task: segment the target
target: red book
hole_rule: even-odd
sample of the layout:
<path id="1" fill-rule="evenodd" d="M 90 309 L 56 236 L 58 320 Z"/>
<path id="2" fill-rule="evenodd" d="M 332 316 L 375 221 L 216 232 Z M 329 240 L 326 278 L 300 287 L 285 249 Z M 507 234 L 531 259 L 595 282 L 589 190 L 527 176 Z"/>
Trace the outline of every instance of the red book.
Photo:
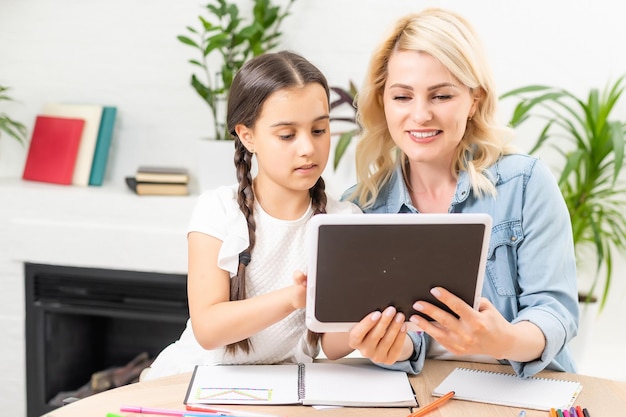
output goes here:
<path id="1" fill-rule="evenodd" d="M 69 185 L 72 184 L 72 178 L 85 121 L 81 119 L 67 118 L 37 115 L 22 178 L 28 180 Z"/>

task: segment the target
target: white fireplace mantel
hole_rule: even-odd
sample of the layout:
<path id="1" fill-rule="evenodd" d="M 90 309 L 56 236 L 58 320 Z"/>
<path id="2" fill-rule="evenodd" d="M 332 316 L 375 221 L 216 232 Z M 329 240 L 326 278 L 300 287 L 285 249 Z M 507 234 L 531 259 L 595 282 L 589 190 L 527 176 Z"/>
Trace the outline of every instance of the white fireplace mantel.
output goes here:
<path id="1" fill-rule="evenodd" d="M 0 179 L 0 281 L 3 289 L 0 293 L 0 326 L 3 330 L 3 342 L 0 346 L 0 386 L 4 387 L 4 395 L 0 396 L 0 409 L 11 415 L 26 415 L 25 385 L 24 286 L 23 262 L 28 262 L 58 265 L 186 274 L 187 266 L 186 230 L 197 196 L 137 196 L 122 185 L 116 186 L 92 187 L 65 186 L 24 181 L 16 179 Z"/>

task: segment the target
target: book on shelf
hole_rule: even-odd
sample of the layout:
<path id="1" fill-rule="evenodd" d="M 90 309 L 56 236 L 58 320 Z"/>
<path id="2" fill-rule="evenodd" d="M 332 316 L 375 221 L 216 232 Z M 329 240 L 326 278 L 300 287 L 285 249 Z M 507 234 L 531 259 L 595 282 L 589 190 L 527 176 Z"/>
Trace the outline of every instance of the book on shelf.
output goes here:
<path id="1" fill-rule="evenodd" d="M 85 186 L 89 185 L 92 164 L 97 141 L 103 106 L 92 104 L 76 104 L 54 103 L 46 103 L 41 114 L 49 116 L 84 119 L 84 124 L 72 179 L 72 184 Z"/>
<path id="2" fill-rule="evenodd" d="M 135 177 L 138 182 L 178 183 L 185 183 L 189 182 L 189 173 L 187 169 L 182 167 L 158 166 L 140 166 L 137 170 Z"/>
<path id="3" fill-rule="evenodd" d="M 22 177 L 26 180 L 45 182 L 67 185 L 71 185 L 82 134 L 85 123 L 83 119 L 56 117 L 37 115 L 35 121 Z"/>
<path id="4" fill-rule="evenodd" d="M 112 106 L 104 106 L 102 110 L 102 114 L 98 132 L 90 174 L 89 181 L 89 185 L 94 185 L 99 186 L 103 183 L 111 145 L 117 112 L 117 108 Z"/>
<path id="5" fill-rule="evenodd" d="M 408 377 L 405 372 L 384 369 L 368 363 L 349 364 L 329 363 L 318 363 L 269 365 L 199 365 L 195 367 L 184 401 L 185 405 L 232 404 L 265 405 L 292 404 L 361 407 L 415 407 L 417 403 Z"/>
<path id="6" fill-rule="evenodd" d="M 168 183 L 146 182 L 140 182 L 134 177 L 126 177 L 125 181 L 128 187 L 138 195 L 165 195 L 180 196 L 189 194 L 189 187 L 187 183 Z"/>

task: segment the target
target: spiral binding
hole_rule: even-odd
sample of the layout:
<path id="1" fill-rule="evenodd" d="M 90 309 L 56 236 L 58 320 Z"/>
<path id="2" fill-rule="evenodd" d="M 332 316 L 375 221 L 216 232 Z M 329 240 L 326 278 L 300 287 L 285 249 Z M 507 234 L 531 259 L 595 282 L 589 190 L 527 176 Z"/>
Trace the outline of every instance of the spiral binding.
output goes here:
<path id="1" fill-rule="evenodd" d="M 298 366 L 298 398 L 301 402 L 305 397 L 305 371 L 306 367 L 304 363 L 299 363 Z"/>
<path id="2" fill-rule="evenodd" d="M 462 368 L 463 371 L 467 372 L 496 375 L 505 376 L 515 378 L 519 378 L 515 374 L 511 373 L 499 372 L 483 370 L 478 369 Z M 540 377 L 534 376 L 529 379 L 538 380 L 558 382 L 563 382 L 565 381 L 553 378 Z"/>

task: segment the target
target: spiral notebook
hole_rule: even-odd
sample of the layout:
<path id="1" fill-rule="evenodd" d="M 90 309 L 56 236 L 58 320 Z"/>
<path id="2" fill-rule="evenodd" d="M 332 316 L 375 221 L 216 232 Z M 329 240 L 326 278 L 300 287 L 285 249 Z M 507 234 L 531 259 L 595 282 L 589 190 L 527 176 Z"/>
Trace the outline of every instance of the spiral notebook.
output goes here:
<path id="1" fill-rule="evenodd" d="M 195 369 L 184 401 L 185 405 L 220 404 L 272 405 L 283 404 L 293 404 L 368 407 L 413 407 L 417 405 L 407 374 L 403 372 L 383 369 L 371 364 L 303 363 L 299 364 L 269 365 L 198 365 Z"/>
<path id="2" fill-rule="evenodd" d="M 522 378 L 513 374 L 501 373 L 463 368 L 456 368 L 433 390 L 433 396 L 441 396 L 451 391 L 455 392 L 454 399 L 487 403 L 539 410 L 560 409 L 567 409 L 571 407 L 582 389 L 582 385 L 575 381 L 551 379 L 538 377 Z"/>

